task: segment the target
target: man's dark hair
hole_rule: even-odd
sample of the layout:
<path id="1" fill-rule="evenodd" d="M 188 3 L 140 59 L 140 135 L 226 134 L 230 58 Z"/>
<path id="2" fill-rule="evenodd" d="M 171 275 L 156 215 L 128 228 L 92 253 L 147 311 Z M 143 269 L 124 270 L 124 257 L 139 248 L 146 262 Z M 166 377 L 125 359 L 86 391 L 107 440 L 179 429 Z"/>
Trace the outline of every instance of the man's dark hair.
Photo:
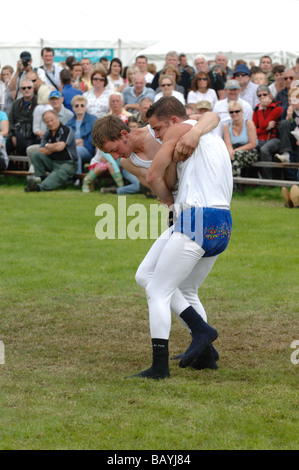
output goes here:
<path id="1" fill-rule="evenodd" d="M 72 77 L 71 73 L 69 69 L 63 69 L 60 73 L 60 79 L 62 84 L 65 85 L 70 84 L 72 79 Z"/>
<path id="2" fill-rule="evenodd" d="M 151 105 L 146 114 L 146 118 L 148 119 L 155 115 L 159 119 L 170 119 L 173 115 L 183 119 L 187 118 L 186 110 L 184 106 L 177 98 L 173 97 L 162 97 L 152 105 Z"/>
<path id="3" fill-rule="evenodd" d="M 44 51 L 48 52 L 52 52 L 54 56 L 54 49 L 50 47 L 44 47 L 41 51 L 41 56 L 43 56 Z"/>

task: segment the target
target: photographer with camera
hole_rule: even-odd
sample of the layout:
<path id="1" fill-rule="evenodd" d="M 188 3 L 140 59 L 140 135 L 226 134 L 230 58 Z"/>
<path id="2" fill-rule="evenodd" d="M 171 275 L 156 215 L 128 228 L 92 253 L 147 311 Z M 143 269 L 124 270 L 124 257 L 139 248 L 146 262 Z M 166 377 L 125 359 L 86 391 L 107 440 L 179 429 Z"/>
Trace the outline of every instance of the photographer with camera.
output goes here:
<path id="1" fill-rule="evenodd" d="M 13 100 L 19 99 L 23 96 L 20 89 L 20 83 L 26 78 L 26 74 L 30 71 L 33 71 L 32 64 L 32 58 L 30 52 L 24 51 L 20 54 L 20 58 L 17 62 L 16 72 L 13 76 L 9 85 L 9 89 Z"/>

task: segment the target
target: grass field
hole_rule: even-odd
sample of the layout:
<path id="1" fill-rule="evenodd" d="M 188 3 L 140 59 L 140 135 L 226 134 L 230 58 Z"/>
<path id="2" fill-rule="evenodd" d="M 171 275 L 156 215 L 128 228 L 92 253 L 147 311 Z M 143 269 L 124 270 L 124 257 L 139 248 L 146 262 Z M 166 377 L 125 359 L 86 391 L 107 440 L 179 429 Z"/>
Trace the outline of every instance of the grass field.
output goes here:
<path id="1" fill-rule="evenodd" d="M 286 209 L 281 201 L 279 189 L 253 188 L 233 196 L 232 209 L 234 228 L 229 248 L 221 256 L 200 291 L 200 297 L 206 309 L 209 321 L 219 331 L 219 338 L 214 344 L 220 355 L 218 370 L 196 371 L 190 368 L 180 369 L 175 361 L 171 361 L 171 379 L 162 381 L 123 378 L 150 366 L 151 348 L 146 300 L 143 292 L 134 279 L 136 268 L 152 244 L 152 240 L 99 240 L 95 235 L 96 218 L 95 209 L 101 202 L 117 205 L 117 196 L 103 196 L 97 191 L 89 195 L 71 189 L 41 194 L 25 194 L 21 182 L 10 183 L 0 179 L 1 260 L 0 271 L 0 289 L 1 307 L 0 340 L 5 344 L 5 364 L 0 365 L 0 449 L 202 450 L 215 449 L 298 449 L 298 366 L 291 359 L 293 341 L 299 340 L 298 319 L 298 243 L 299 211 Z M 181 353 L 189 346 L 189 335 L 174 318 L 170 341 L 170 355 Z M 148 207 L 156 201 L 137 195 L 126 198 L 128 204 L 139 203 Z"/>

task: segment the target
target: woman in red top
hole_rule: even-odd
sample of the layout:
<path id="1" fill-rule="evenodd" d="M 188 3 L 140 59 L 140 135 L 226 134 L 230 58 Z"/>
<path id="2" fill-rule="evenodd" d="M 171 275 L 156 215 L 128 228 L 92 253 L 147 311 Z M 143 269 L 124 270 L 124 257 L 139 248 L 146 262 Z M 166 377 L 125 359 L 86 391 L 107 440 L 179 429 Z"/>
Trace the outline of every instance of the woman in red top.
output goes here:
<path id="1" fill-rule="evenodd" d="M 258 148 L 260 152 L 260 160 L 265 161 L 272 162 L 275 153 L 279 152 L 281 146 L 281 142 L 277 136 L 277 128 L 283 109 L 280 105 L 280 103 L 274 103 L 269 88 L 265 85 L 260 85 L 257 89 L 257 96 L 260 102 L 254 110 L 252 119 L 256 127 L 258 142 Z M 272 179 L 272 171 L 269 167 L 262 170 L 262 176 L 268 179 Z"/>

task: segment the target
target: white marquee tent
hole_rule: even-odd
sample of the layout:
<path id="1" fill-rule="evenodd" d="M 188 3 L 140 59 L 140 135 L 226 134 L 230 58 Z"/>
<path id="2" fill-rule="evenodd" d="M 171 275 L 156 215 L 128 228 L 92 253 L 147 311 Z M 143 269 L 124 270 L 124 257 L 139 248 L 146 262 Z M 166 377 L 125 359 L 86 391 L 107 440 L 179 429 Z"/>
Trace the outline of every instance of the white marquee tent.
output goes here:
<path id="1" fill-rule="evenodd" d="M 217 52 L 221 50 L 227 54 L 231 66 L 238 58 L 257 62 L 263 54 L 269 54 L 275 62 L 293 65 L 299 54 L 299 44 L 297 38 L 297 19 L 299 15 L 299 0 L 286 0 L 282 3 L 278 0 L 272 0 L 270 5 L 259 0 L 251 0 L 247 4 L 238 0 L 214 1 L 212 6 L 203 5 L 197 0 L 189 0 L 182 10 L 170 7 L 168 3 L 155 0 L 143 7 L 141 0 L 131 0 L 129 4 L 124 4 L 123 0 L 114 0 L 113 5 L 98 3 L 82 8 L 82 0 L 74 0 L 65 3 L 60 0 L 51 0 L 51 4 L 28 5 L 20 0 L 16 0 L 10 4 L 6 2 L 1 8 L 0 59 L 1 66 L 8 64 L 15 66 L 21 52 L 27 50 L 32 54 L 34 67 L 41 64 L 40 52 L 42 47 L 64 48 L 113 49 L 113 54 L 121 59 L 124 65 L 131 65 L 138 54 L 143 53 L 159 68 L 163 66 L 167 52 L 173 50 L 186 53 L 190 65 L 197 54 L 202 53 L 210 60 L 214 59 Z"/>

